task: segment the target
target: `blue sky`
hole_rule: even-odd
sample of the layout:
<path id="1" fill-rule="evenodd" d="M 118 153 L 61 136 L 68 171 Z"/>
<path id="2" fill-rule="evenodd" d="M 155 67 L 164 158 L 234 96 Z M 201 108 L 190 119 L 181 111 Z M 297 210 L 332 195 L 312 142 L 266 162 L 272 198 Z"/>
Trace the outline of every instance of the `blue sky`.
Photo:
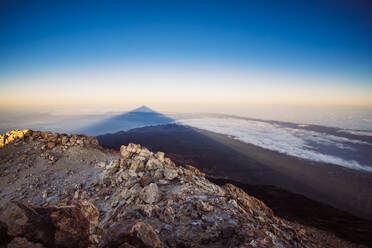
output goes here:
<path id="1" fill-rule="evenodd" d="M 272 73 L 273 77 L 268 86 L 275 83 L 277 73 L 292 77 L 292 85 L 300 91 L 308 91 L 311 84 L 319 84 L 318 78 L 328 82 L 325 90 L 341 87 L 337 99 L 345 95 L 347 99 L 372 97 L 372 4 L 368 1 L 174 1 L 0 1 L 0 86 L 11 92 L 31 78 L 34 90 L 46 86 L 38 81 L 42 76 L 51 86 L 60 87 L 61 81 L 55 80 L 70 74 L 66 79 L 66 85 L 73 77 L 91 79 L 96 71 L 112 73 L 114 68 L 119 72 L 128 70 L 141 71 L 146 74 L 148 70 L 161 71 L 164 78 L 172 67 L 172 71 L 193 71 L 199 68 L 207 68 L 208 75 L 222 68 L 228 72 L 224 77 L 229 78 L 237 69 L 241 75 L 245 72 L 257 72 L 256 79 Z M 239 91 L 240 87 L 246 86 L 241 80 L 231 89 Z M 111 86 L 127 83 L 117 80 Z M 205 90 L 214 84 L 210 80 L 203 85 L 209 85 Z M 221 98 L 218 94 L 211 97 L 217 101 Z M 296 91 L 293 98 L 302 96 Z M 190 92 L 198 90 L 196 85 Z M 11 104 L 3 100 L 2 105 Z M 345 91 L 350 91 L 349 97 Z M 290 83 L 284 87 L 290 87 Z"/>

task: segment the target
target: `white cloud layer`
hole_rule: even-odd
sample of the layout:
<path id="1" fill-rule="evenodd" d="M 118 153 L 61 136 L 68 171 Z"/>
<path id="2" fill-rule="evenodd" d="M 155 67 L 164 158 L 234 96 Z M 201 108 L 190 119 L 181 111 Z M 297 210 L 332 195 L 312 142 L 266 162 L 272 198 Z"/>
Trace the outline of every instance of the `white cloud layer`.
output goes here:
<path id="1" fill-rule="evenodd" d="M 297 129 L 282 127 L 278 125 L 265 122 L 256 121 L 234 118 L 219 118 L 209 117 L 205 118 L 182 119 L 177 121 L 180 124 L 187 125 L 206 130 L 231 136 L 240 141 L 289 155 L 310 160 L 334 164 L 354 169 L 366 170 L 372 172 L 372 167 L 363 165 L 354 160 L 347 160 L 333 155 L 327 154 L 320 149 L 322 152 L 316 150 L 317 146 L 337 147 L 342 152 L 356 152 L 352 145 L 356 144 L 372 145 L 366 142 L 312 131 L 301 129 Z"/>

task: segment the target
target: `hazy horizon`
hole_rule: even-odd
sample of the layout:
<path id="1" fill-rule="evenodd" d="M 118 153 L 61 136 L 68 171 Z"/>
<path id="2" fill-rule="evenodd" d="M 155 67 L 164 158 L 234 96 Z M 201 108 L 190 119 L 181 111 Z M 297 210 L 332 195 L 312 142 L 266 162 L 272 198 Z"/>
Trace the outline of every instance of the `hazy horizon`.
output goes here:
<path id="1" fill-rule="evenodd" d="M 163 115 L 181 117 L 191 115 L 195 115 L 219 114 L 261 119 L 287 122 L 301 124 L 312 124 L 346 129 L 372 131 L 372 109 L 368 107 L 344 107 L 304 106 L 298 105 L 294 106 L 282 105 L 253 105 L 248 107 L 244 106 L 220 106 L 219 111 L 212 112 L 207 106 L 204 108 L 198 105 L 198 112 L 192 107 L 185 109 L 180 108 L 176 111 L 165 108 L 157 108 L 148 104 L 147 106 Z M 79 106 L 81 112 L 76 112 L 76 105 L 71 109 L 64 106 L 59 106 L 59 108 L 49 107 L 30 109 L 11 108 L 6 110 L 0 110 L 0 129 L 2 132 L 17 128 L 30 128 L 63 132 L 70 132 L 78 130 L 82 126 L 91 124 L 110 117 L 128 112 L 141 106 L 139 105 L 122 108 L 119 106 L 96 109 L 94 106 Z"/>

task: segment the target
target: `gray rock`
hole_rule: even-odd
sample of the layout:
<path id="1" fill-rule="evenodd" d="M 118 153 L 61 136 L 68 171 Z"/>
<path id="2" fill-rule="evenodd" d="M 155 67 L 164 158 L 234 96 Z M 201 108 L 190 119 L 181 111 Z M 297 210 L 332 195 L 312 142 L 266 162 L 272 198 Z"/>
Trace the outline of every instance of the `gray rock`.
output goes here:
<path id="1" fill-rule="evenodd" d="M 139 156 L 144 157 L 146 160 L 147 161 L 150 157 L 152 154 L 147 148 L 142 148 L 139 154 Z"/>
<path id="2" fill-rule="evenodd" d="M 172 223 L 174 220 L 175 214 L 174 209 L 168 206 L 169 207 L 165 207 L 161 213 L 159 215 L 160 220 L 165 223 Z"/>
<path id="3" fill-rule="evenodd" d="M 164 158 L 165 154 L 164 152 L 158 152 L 157 151 L 156 156 L 161 162 L 164 162 Z"/>
<path id="4" fill-rule="evenodd" d="M 141 193 L 143 188 L 138 184 L 135 184 L 134 186 L 129 189 L 124 189 L 121 193 L 120 195 L 122 199 L 126 200 L 127 199 L 131 197 L 136 197 Z"/>
<path id="5" fill-rule="evenodd" d="M 163 164 L 157 159 L 151 158 L 147 161 L 146 166 L 146 170 L 154 170 L 159 168 L 163 168 Z"/>
<path id="6" fill-rule="evenodd" d="M 161 181 L 160 179 L 158 183 L 161 185 L 166 185 L 170 183 L 168 180 L 161 179 Z"/>
<path id="7" fill-rule="evenodd" d="M 164 170 L 164 176 L 167 180 L 171 180 L 175 179 L 178 175 L 178 174 L 177 170 L 173 169 L 168 169 Z"/>
<path id="8" fill-rule="evenodd" d="M 139 181 L 140 180 L 136 177 L 132 177 L 132 176 L 126 181 L 125 186 L 126 188 L 130 188 L 131 187 Z"/>
<path id="9" fill-rule="evenodd" d="M 157 169 L 154 173 L 154 178 L 157 180 L 161 180 L 163 177 L 163 170 L 161 169 Z"/>
<path id="10" fill-rule="evenodd" d="M 104 168 L 106 165 L 105 161 L 101 161 L 97 163 L 97 167 L 98 166 L 102 168 Z"/>
<path id="11" fill-rule="evenodd" d="M 74 198 L 75 200 L 79 199 L 79 191 L 75 191 L 73 199 Z"/>
<path id="12" fill-rule="evenodd" d="M 161 193 L 156 183 L 152 183 L 145 187 L 144 187 L 140 195 L 141 199 L 145 202 L 149 204 L 157 203 L 160 199 L 161 197 Z"/>
<path id="13" fill-rule="evenodd" d="M 137 159 L 132 160 L 132 162 L 129 169 L 136 172 L 139 172 L 144 170 L 144 159 L 140 157 L 135 158 Z"/>

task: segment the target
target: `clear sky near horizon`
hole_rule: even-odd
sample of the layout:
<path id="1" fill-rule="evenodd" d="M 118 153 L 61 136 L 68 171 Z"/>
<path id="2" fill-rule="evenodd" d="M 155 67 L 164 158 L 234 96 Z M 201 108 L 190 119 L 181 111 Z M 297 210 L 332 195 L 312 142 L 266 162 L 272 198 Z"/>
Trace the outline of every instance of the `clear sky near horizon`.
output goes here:
<path id="1" fill-rule="evenodd" d="M 0 1 L 0 90 L 3 94 L 0 99 L 0 109 L 22 109 L 63 108 L 72 113 L 83 111 L 85 107 L 91 111 L 117 111 L 121 108 L 127 110 L 144 104 L 162 111 L 197 111 L 220 112 L 261 104 L 291 106 L 305 105 L 330 106 L 372 106 L 372 5 L 370 1 L 348 1 L 344 0 L 316 1 L 172 1 Z"/>

